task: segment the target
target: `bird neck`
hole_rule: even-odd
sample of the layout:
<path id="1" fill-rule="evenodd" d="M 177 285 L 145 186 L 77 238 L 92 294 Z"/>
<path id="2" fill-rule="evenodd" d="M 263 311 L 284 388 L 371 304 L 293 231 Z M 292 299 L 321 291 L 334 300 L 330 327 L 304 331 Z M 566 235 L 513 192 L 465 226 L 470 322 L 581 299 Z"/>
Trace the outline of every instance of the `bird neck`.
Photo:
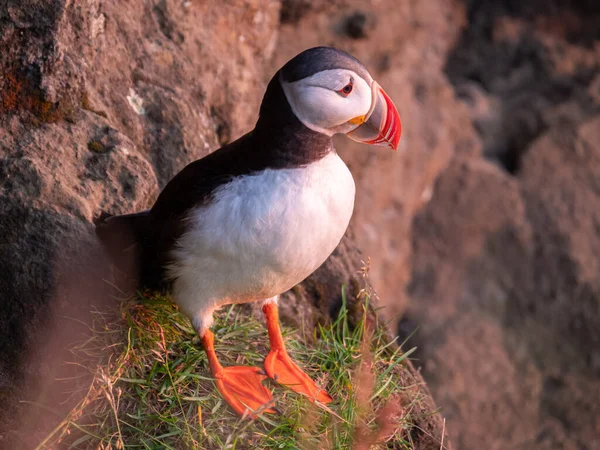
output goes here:
<path id="1" fill-rule="evenodd" d="M 281 86 L 278 72 L 269 83 L 260 109 L 259 118 L 252 134 L 255 144 L 255 148 L 260 148 L 273 153 L 273 162 L 282 167 L 299 167 L 307 165 L 320 159 L 333 151 L 333 147 L 331 137 L 307 128 L 294 114 Z"/>

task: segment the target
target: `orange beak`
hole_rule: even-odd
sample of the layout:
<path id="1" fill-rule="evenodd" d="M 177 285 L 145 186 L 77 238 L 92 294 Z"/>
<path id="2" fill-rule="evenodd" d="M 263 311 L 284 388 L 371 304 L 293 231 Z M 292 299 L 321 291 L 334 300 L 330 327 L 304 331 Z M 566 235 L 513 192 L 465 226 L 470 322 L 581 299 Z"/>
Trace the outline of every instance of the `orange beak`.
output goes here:
<path id="1" fill-rule="evenodd" d="M 394 150 L 398 149 L 401 136 L 401 123 L 399 114 L 391 99 L 377 83 L 373 80 L 372 87 L 372 101 L 371 108 L 365 116 L 364 122 L 346 135 L 356 141 L 373 145 L 388 146 Z"/>

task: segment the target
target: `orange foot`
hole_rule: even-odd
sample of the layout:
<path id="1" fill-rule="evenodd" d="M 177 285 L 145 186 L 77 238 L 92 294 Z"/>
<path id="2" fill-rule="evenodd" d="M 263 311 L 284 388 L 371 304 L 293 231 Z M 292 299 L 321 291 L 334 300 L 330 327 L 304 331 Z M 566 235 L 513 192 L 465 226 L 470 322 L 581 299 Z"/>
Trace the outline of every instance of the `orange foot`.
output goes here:
<path id="1" fill-rule="evenodd" d="M 201 339 L 203 345 L 207 355 L 211 371 L 216 383 L 217 387 L 225 401 L 241 416 L 247 414 L 249 418 L 256 419 L 258 413 L 273 413 L 276 411 L 268 405 L 273 401 L 271 392 L 261 383 L 267 378 L 257 367 L 241 366 L 235 366 L 223 368 L 217 358 L 214 348 L 214 335 L 209 329 Z"/>
<path id="2" fill-rule="evenodd" d="M 323 389 L 319 388 L 311 378 L 299 368 L 297 364 L 291 359 L 285 350 L 271 350 L 265 361 L 265 370 L 269 377 L 281 384 L 297 392 L 305 395 L 312 401 L 316 400 L 324 404 L 332 401 L 332 399 Z"/>
<path id="3" fill-rule="evenodd" d="M 271 347 L 271 349 L 265 361 L 265 370 L 268 376 L 283 385 L 297 392 L 305 395 L 312 401 L 316 400 L 324 404 L 332 401 L 332 399 L 323 389 L 319 388 L 311 378 L 299 368 L 297 364 L 291 359 L 285 348 L 279 325 L 278 314 L 278 306 L 274 303 L 267 303 L 263 308 L 266 319 Z"/>
<path id="4" fill-rule="evenodd" d="M 219 372 L 214 374 L 217 387 L 225 401 L 241 416 L 247 413 L 253 419 L 257 417 L 255 413 L 273 413 L 276 411 L 267 405 L 273 401 L 271 392 L 262 383 L 267 377 L 261 374 L 260 368 L 247 366 L 234 366 L 224 368 Z"/>

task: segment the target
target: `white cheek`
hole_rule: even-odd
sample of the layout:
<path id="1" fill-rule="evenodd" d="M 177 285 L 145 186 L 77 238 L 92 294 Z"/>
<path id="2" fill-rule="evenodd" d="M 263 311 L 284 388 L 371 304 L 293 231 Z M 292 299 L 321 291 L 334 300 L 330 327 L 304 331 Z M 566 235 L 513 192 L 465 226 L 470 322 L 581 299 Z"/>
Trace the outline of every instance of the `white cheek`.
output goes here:
<path id="1" fill-rule="evenodd" d="M 346 99 L 346 107 L 349 114 L 350 112 L 350 119 L 367 114 L 370 108 L 372 99 L 371 90 L 370 86 L 362 79 L 358 79 L 355 83 L 354 90 Z"/>
<path id="2" fill-rule="evenodd" d="M 295 112 L 300 120 L 307 124 L 315 125 L 321 128 L 328 128 L 337 118 L 332 115 L 337 108 L 336 102 L 340 96 L 336 93 L 324 88 L 309 86 L 298 86 L 295 105 Z"/>
<path id="3" fill-rule="evenodd" d="M 335 92 L 321 88 L 307 89 L 306 95 L 303 99 L 301 108 L 304 118 L 312 124 L 322 128 L 330 128 L 344 123 L 354 116 L 352 115 L 356 107 L 350 99 L 346 98 Z"/>
<path id="4" fill-rule="evenodd" d="M 330 135 L 334 133 L 328 129 L 340 126 L 355 117 L 364 115 L 370 110 L 371 92 L 369 85 L 361 78 L 357 78 L 352 92 L 347 98 L 332 90 L 317 86 L 299 83 L 292 86 L 285 86 L 284 90 L 294 112 L 300 121 L 310 129 Z"/>

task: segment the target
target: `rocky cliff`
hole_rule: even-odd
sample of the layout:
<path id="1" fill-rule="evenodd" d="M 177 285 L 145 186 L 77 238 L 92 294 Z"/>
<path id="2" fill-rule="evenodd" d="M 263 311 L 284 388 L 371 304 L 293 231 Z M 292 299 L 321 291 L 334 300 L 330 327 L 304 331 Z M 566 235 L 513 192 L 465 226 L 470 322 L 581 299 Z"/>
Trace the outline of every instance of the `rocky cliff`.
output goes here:
<path id="1" fill-rule="evenodd" d="M 90 221 L 98 211 L 126 212 L 146 207 L 166 181 L 186 164 L 251 129 L 266 82 L 281 64 L 306 47 L 329 44 L 349 51 L 363 61 L 400 108 L 404 132 L 400 154 L 364 148 L 343 138 L 336 145 L 357 179 L 357 205 L 350 235 L 331 262 L 290 296 L 288 315 L 314 322 L 339 306 L 339 284 L 354 285 L 361 258 L 370 258 L 370 279 L 377 289 L 384 314 L 398 324 L 397 332 L 418 345 L 423 374 L 448 421 L 448 430 L 457 448 L 585 449 L 598 447 L 600 383 L 600 276 L 600 173 L 600 11 L 595 1 L 360 1 L 356 0 L 207 2 L 162 0 L 129 2 L 10 0 L 0 5 L 0 224 L 2 316 L 0 369 L 2 392 L 8 392 L 27 378 L 49 380 L 61 372 L 53 364 L 65 343 L 87 327 L 58 320 L 65 315 L 85 322 L 91 306 L 110 304 L 115 293 L 104 280 L 114 276 L 92 238 Z"/>
<path id="2" fill-rule="evenodd" d="M 470 118 L 481 141 L 484 159 L 456 156 L 437 181 L 431 201 L 414 218 L 412 239 L 412 278 L 406 289 L 411 301 L 400 326 L 405 334 L 418 324 L 424 375 L 452 424 L 462 423 L 453 440 L 458 448 L 582 449 L 600 446 L 600 422 L 595 404 L 600 397 L 600 352 L 599 216 L 600 100 L 598 90 L 600 79 L 600 9 L 597 2 L 534 1 L 514 2 L 465 2 L 467 23 L 443 68 L 461 100 L 468 106 Z"/>
<path id="3" fill-rule="evenodd" d="M 89 337 L 94 311 L 118 311 L 119 302 L 132 289 L 109 262 L 94 237 L 92 219 L 101 212 L 123 213 L 147 208 L 169 179 L 187 164 L 247 132 L 254 124 L 264 89 L 273 72 L 274 55 L 278 53 L 280 23 L 294 6 L 276 1 L 211 2 L 156 1 L 110 2 L 96 1 L 84 2 L 27 0 L 3 2 L 0 6 L 0 42 L 4 50 L 0 57 L 0 226 L 2 314 L 0 332 L 0 383 L 3 403 L 1 443 L 11 448 L 36 444 L 85 393 L 86 379 L 72 362 L 71 346 Z M 350 308 L 361 286 L 361 259 L 354 235 L 351 231 L 329 261 L 312 277 L 288 294 L 282 306 L 282 318 L 307 330 L 337 314 L 341 305 L 341 287 L 346 284 Z M 441 416 L 428 417 L 436 408 L 424 385 L 414 391 L 426 404 L 413 448 L 436 448 L 443 433 Z M 422 386 L 420 374 L 409 365 L 407 369 Z"/>

